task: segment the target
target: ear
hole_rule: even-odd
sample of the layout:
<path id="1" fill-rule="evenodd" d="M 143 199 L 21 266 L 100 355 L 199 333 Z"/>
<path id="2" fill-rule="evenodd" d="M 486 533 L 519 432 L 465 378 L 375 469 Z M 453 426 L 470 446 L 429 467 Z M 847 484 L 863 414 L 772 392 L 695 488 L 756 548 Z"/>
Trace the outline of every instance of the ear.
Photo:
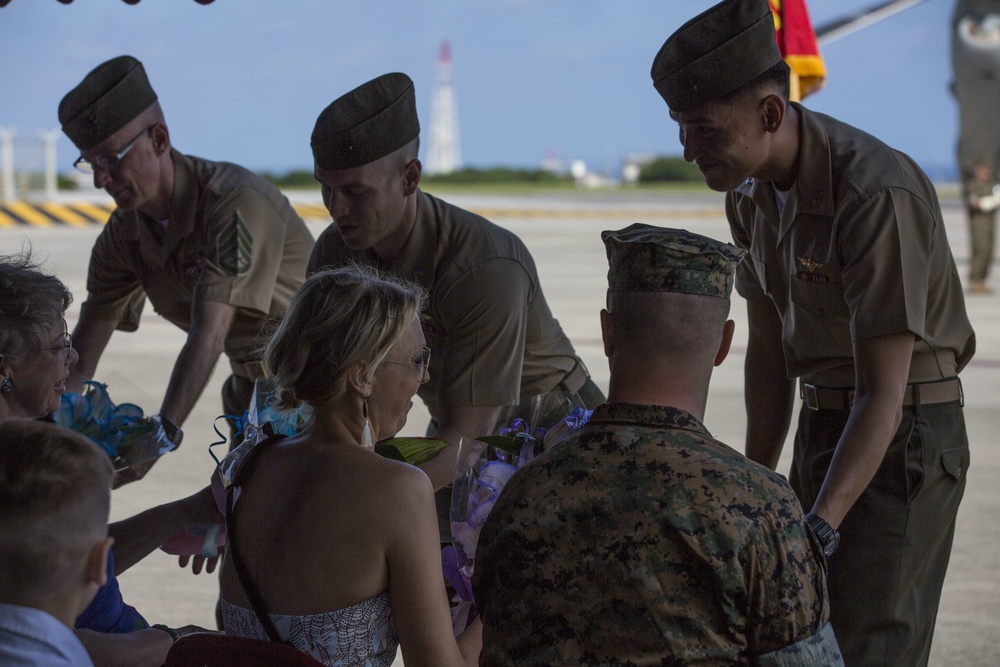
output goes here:
<path id="1" fill-rule="evenodd" d="M 762 118 L 765 131 L 772 134 L 777 132 L 781 127 L 787 106 L 786 102 L 781 96 L 774 94 L 769 94 L 762 100 Z"/>
<path id="2" fill-rule="evenodd" d="M 714 361 L 714 366 L 719 366 L 725 359 L 729 353 L 735 329 L 735 324 L 733 320 L 727 320 L 724 325 L 722 333 L 722 339 Z"/>
<path id="3" fill-rule="evenodd" d="M 407 163 L 404 167 L 403 173 L 404 183 L 404 196 L 408 196 L 413 195 L 416 191 L 420 181 L 422 170 L 422 165 L 419 159 L 414 158 Z"/>
<path id="4" fill-rule="evenodd" d="M 349 387 L 362 396 L 366 398 L 371 395 L 372 387 L 372 380 L 368 377 L 370 372 L 369 365 L 364 362 L 358 362 L 349 369 L 346 375 L 346 382 Z"/>
<path id="5" fill-rule="evenodd" d="M 169 152 L 171 146 L 170 141 L 168 128 L 161 123 L 158 123 L 150 129 L 151 140 L 155 155 L 159 157 Z"/>
<path id="6" fill-rule="evenodd" d="M 611 314 L 607 309 L 602 309 L 600 313 L 600 318 L 604 351 L 605 355 L 610 359 L 614 351 L 613 340 L 613 326 Z"/>
<path id="7" fill-rule="evenodd" d="M 85 574 L 89 583 L 95 584 L 99 587 L 104 585 L 108 582 L 107 571 L 107 566 L 110 549 L 114 542 L 114 537 L 108 536 L 95 543 L 88 554 Z"/>

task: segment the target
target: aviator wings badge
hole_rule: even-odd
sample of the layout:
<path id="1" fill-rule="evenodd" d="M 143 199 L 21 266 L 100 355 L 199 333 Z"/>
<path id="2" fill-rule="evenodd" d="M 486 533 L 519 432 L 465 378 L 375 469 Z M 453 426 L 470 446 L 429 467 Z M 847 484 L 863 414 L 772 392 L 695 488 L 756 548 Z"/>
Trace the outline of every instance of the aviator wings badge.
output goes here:
<path id="1" fill-rule="evenodd" d="M 801 257 L 797 257 L 798 260 L 809 273 L 814 273 L 818 269 L 823 267 L 824 265 L 809 259 Z"/>

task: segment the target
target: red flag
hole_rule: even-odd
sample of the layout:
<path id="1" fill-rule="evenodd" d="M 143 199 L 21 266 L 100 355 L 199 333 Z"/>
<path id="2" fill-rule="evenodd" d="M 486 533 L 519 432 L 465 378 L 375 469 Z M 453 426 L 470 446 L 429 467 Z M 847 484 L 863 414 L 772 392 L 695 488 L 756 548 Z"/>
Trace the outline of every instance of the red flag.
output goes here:
<path id="1" fill-rule="evenodd" d="M 774 18 L 777 42 L 783 58 L 791 69 L 791 100 L 798 101 L 821 88 L 825 82 L 826 72 L 824 63 L 817 44 L 815 34 L 809 18 L 805 0 L 768 0 Z"/>

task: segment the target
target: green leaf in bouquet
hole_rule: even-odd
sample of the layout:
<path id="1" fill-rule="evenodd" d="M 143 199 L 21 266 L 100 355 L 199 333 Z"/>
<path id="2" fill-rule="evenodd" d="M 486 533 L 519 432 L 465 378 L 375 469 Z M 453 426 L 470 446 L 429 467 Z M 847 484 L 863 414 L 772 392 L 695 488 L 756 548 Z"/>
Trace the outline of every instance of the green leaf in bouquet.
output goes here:
<path id="1" fill-rule="evenodd" d="M 144 419 L 142 422 L 125 424 L 120 427 L 117 432 L 121 435 L 121 440 L 117 447 L 119 454 L 125 454 L 128 450 L 131 447 L 153 429 L 155 425 L 150 420 Z"/>
<path id="2" fill-rule="evenodd" d="M 405 458 L 396 446 L 387 442 L 380 442 L 375 444 L 374 449 L 376 453 L 385 458 L 405 462 Z"/>
<path id="3" fill-rule="evenodd" d="M 524 442 L 522 438 L 507 436 L 497 436 L 492 435 L 488 436 L 481 436 L 475 439 L 486 444 L 514 455 L 519 455 Z"/>
<path id="4" fill-rule="evenodd" d="M 377 452 L 388 458 L 404 461 L 413 465 L 420 465 L 436 457 L 449 443 L 439 439 L 419 437 L 397 437 L 378 443 L 375 448 Z M 379 451 L 380 445 L 387 450 L 391 447 L 399 456 L 385 454 Z"/>

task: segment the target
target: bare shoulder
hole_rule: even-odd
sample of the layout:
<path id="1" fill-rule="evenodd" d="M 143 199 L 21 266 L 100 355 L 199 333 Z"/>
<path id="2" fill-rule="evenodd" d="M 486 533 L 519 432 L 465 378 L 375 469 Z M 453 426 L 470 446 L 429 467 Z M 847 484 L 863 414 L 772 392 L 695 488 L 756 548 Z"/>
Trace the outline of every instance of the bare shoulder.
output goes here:
<path id="1" fill-rule="evenodd" d="M 387 483 L 387 491 L 400 495 L 411 500 L 425 496 L 429 498 L 433 498 L 433 488 L 430 480 L 424 472 L 415 466 L 399 461 L 376 457 L 380 459 L 378 466 Z"/>

